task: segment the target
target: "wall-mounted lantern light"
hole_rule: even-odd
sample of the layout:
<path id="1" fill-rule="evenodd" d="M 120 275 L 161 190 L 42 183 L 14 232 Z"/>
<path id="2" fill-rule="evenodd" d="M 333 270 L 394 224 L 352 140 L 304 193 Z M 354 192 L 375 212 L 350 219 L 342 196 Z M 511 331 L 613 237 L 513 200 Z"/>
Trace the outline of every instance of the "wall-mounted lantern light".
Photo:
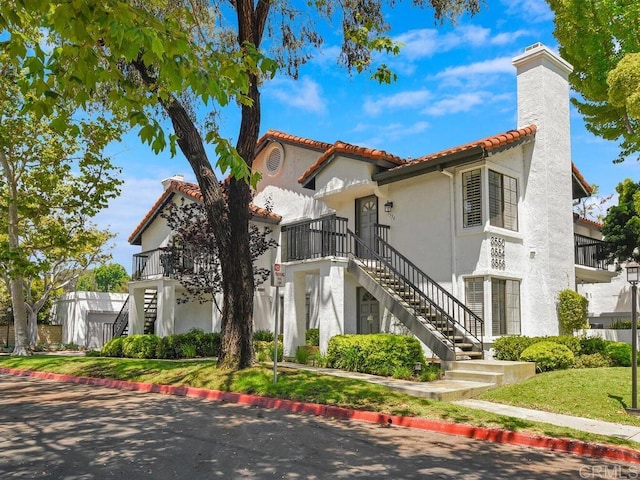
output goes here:
<path id="1" fill-rule="evenodd" d="M 390 213 L 394 205 L 392 201 L 388 200 L 384 205 L 384 209 L 386 213 Z"/>

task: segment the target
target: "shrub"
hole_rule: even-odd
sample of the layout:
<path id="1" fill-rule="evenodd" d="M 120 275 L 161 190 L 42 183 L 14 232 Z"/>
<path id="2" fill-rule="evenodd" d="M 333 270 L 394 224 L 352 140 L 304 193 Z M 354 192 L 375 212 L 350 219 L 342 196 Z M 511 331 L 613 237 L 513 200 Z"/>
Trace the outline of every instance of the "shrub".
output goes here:
<path id="1" fill-rule="evenodd" d="M 605 354 L 606 346 L 608 342 L 599 337 L 581 337 L 579 341 L 581 346 L 580 353 L 583 355 L 590 355 L 598 353 L 603 355 Z"/>
<path id="2" fill-rule="evenodd" d="M 296 362 L 300 364 L 306 365 L 311 357 L 311 351 L 307 348 L 303 347 L 299 347 L 296 351 L 295 358 Z"/>
<path id="3" fill-rule="evenodd" d="M 143 359 L 155 358 L 157 345 L 159 340 L 158 335 L 148 334 L 143 335 L 131 335 L 124 338 L 122 345 L 123 356 L 129 358 L 136 358 Z"/>
<path id="4" fill-rule="evenodd" d="M 419 378 L 421 382 L 429 382 L 437 380 L 442 377 L 442 371 L 439 365 L 434 363 L 429 363 L 423 366 L 422 371 Z"/>
<path id="5" fill-rule="evenodd" d="M 165 337 L 160 338 L 156 348 L 156 358 L 161 359 L 174 359 L 178 358 L 178 354 L 176 348 L 175 339 L 176 335 L 170 335 Z"/>
<path id="6" fill-rule="evenodd" d="M 253 343 L 257 361 L 263 362 L 272 361 L 274 356 L 273 347 L 273 340 L 269 342 L 265 341 L 254 341 Z M 278 343 L 278 361 L 283 361 L 283 345 L 280 340 Z"/>
<path id="7" fill-rule="evenodd" d="M 93 350 L 88 350 L 85 352 L 85 356 L 88 357 L 100 357 L 102 356 L 101 351 Z"/>
<path id="8" fill-rule="evenodd" d="M 197 354 L 197 349 L 195 344 L 189 343 L 183 342 L 185 343 L 181 343 L 180 348 L 180 358 L 195 358 Z"/>
<path id="9" fill-rule="evenodd" d="M 536 337 L 532 337 L 536 340 L 535 344 L 541 341 L 547 341 L 557 343 L 565 346 L 570 349 L 574 356 L 581 354 L 581 344 L 580 337 L 576 337 L 572 335 L 562 335 L 560 336 L 554 336 Z"/>
<path id="10" fill-rule="evenodd" d="M 330 339 L 327 354 L 327 363 L 329 367 L 340 368 L 347 370 L 386 376 L 392 375 L 397 367 L 408 367 L 412 372 L 416 362 L 424 363 L 424 358 L 419 341 L 413 337 L 389 334 L 372 334 L 370 335 L 339 335 Z"/>
<path id="11" fill-rule="evenodd" d="M 101 351 L 102 356 L 109 357 L 123 357 L 123 341 L 125 337 L 116 337 L 105 343 Z"/>
<path id="12" fill-rule="evenodd" d="M 396 379 L 407 380 L 411 379 L 413 376 L 413 369 L 409 367 L 405 366 L 399 366 L 394 368 L 392 373 L 392 377 Z"/>
<path id="13" fill-rule="evenodd" d="M 608 367 L 611 365 L 610 361 L 606 356 L 601 353 L 590 353 L 592 354 L 580 355 L 574 359 L 574 368 L 593 368 Z"/>
<path id="14" fill-rule="evenodd" d="M 605 353 L 606 357 L 610 360 L 612 366 L 621 367 L 628 367 L 632 365 L 632 350 L 631 345 L 621 342 L 609 342 L 606 347 Z"/>
<path id="15" fill-rule="evenodd" d="M 268 330 L 258 330 L 254 332 L 253 336 L 253 340 L 256 341 L 260 341 L 273 342 L 274 340 L 274 336 L 272 331 Z"/>
<path id="16" fill-rule="evenodd" d="M 588 324 L 587 320 L 588 316 L 588 300 L 583 296 L 571 289 L 565 289 L 559 293 L 557 310 L 559 323 L 562 330 L 568 333 L 578 329 L 587 328 Z"/>
<path id="17" fill-rule="evenodd" d="M 305 337 L 305 341 L 306 345 L 311 346 L 319 346 L 320 338 L 320 332 L 318 328 L 311 328 L 306 331 Z"/>
<path id="18" fill-rule="evenodd" d="M 313 357 L 313 361 L 317 367 L 327 367 L 328 363 L 327 356 L 322 354 L 319 350 L 317 351 L 316 351 Z"/>
<path id="19" fill-rule="evenodd" d="M 558 343 L 547 341 L 542 341 L 532 345 L 523 351 L 520 357 L 521 361 L 536 362 L 536 369 L 540 372 L 569 368 L 573 363 L 574 355 L 569 348 Z"/>
<path id="20" fill-rule="evenodd" d="M 611 323 L 611 324 L 609 328 L 612 329 L 632 329 L 632 321 L 630 320 L 616 320 Z M 640 321 L 637 325 L 637 326 L 640 330 Z"/>
<path id="21" fill-rule="evenodd" d="M 492 346 L 494 350 L 494 357 L 498 360 L 518 361 L 523 351 L 534 343 L 535 343 L 535 339 L 532 337 L 516 336 L 503 336 L 495 341 Z"/>

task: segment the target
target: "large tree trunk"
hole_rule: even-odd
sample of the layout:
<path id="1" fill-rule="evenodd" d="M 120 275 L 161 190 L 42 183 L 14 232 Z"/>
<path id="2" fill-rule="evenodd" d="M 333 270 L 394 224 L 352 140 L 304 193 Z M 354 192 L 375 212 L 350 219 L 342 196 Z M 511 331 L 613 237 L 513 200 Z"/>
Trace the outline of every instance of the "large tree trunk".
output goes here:
<path id="1" fill-rule="evenodd" d="M 251 199 L 250 186 L 243 180 L 231 179 L 228 185 L 226 202 L 212 167 L 205 152 L 202 137 L 184 108 L 176 98 L 160 101 L 172 122 L 178 139 L 177 143 L 193 169 L 202 193 L 204 206 L 209 223 L 212 227 L 219 254 L 223 281 L 223 296 L 221 338 L 221 348 L 218 364 L 219 368 L 240 369 L 252 365 L 254 361 L 253 340 L 253 313 L 254 285 L 253 266 L 250 251 L 249 218 L 249 206 Z M 241 125 L 236 148 L 239 154 L 248 166 L 252 165 L 260 127 L 260 110 L 259 81 L 255 75 L 250 75 L 248 96 L 253 105 L 243 105 Z M 267 0 L 259 0 L 254 10 L 253 0 L 239 0 L 235 5 L 238 21 L 238 42 L 241 49 L 246 41 L 259 48 L 271 3 Z M 145 65 L 140 61 L 134 63 L 146 84 L 153 85 L 153 79 Z"/>
<path id="2" fill-rule="evenodd" d="M 9 287 L 14 315 L 14 326 L 15 340 L 13 354 L 22 356 L 30 354 L 28 348 L 28 340 L 27 323 L 24 288 L 24 278 L 20 272 L 9 272 Z M 6 183 L 8 188 L 7 225 L 8 242 L 10 251 L 17 251 L 20 245 L 18 208 L 17 204 L 18 196 L 16 180 L 13 176 L 7 159 L 0 150 L 0 163 L 5 174 Z"/>
<path id="3" fill-rule="evenodd" d="M 38 333 L 37 324 L 37 319 L 39 311 L 34 311 L 34 309 L 27 305 L 26 309 L 27 317 L 27 331 L 28 345 L 29 349 L 33 351 L 37 344 L 37 337 Z"/>
<path id="4" fill-rule="evenodd" d="M 24 294 L 24 285 L 23 278 L 18 275 L 10 280 L 10 288 L 12 300 L 12 306 L 14 314 L 14 348 L 12 355 L 22 356 L 31 355 L 28 346 L 28 340 L 27 319 Z"/>

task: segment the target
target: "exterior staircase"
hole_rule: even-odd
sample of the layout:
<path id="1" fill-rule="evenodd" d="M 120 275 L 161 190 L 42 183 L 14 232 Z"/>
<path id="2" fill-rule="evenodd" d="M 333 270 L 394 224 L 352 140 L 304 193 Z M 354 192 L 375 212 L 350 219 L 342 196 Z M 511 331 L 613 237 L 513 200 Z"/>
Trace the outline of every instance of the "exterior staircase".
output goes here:
<path id="1" fill-rule="evenodd" d="M 353 242 L 348 269 L 357 279 L 360 284 L 366 289 L 436 355 L 443 361 L 446 369 L 450 361 L 483 359 L 483 347 L 482 342 L 483 322 L 461 302 L 423 272 L 389 244 L 378 226 L 374 234 L 375 248 L 369 246 L 349 230 L 348 234 Z"/>
<path id="2" fill-rule="evenodd" d="M 144 334 L 151 334 L 155 333 L 155 323 L 157 319 L 157 290 L 153 289 L 146 289 L 144 299 Z M 121 336 L 127 336 L 129 332 L 129 297 L 128 297 L 114 322 L 112 329 L 112 339 Z"/>

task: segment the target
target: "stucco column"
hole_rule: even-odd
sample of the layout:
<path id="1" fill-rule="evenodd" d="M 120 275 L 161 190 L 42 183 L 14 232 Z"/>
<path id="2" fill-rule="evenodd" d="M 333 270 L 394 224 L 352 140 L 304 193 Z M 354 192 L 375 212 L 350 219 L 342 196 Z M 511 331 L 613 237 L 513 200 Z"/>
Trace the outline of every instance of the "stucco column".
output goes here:
<path id="1" fill-rule="evenodd" d="M 320 331 L 320 348 L 321 352 L 326 353 L 328 344 L 330 338 L 336 335 L 340 335 L 345 333 L 346 287 L 346 262 L 326 262 L 321 266 L 319 280 L 319 293 L 318 297 L 320 302 L 319 307 Z"/>
<path id="2" fill-rule="evenodd" d="M 134 288 L 130 286 L 129 296 L 130 300 L 129 311 L 129 335 L 138 334 L 143 334 L 144 330 L 144 304 L 145 288 Z"/>
<path id="3" fill-rule="evenodd" d="M 175 291 L 176 282 L 171 280 L 165 280 L 158 286 L 157 307 L 156 334 L 161 337 L 167 336 L 175 333 L 175 296 L 176 298 Z"/>
<path id="4" fill-rule="evenodd" d="M 294 357 L 298 346 L 302 346 L 305 344 L 306 314 L 306 307 L 305 303 L 306 295 L 306 272 L 296 272 L 286 269 L 286 279 L 284 301 L 284 313 L 285 325 L 284 329 L 283 348 L 285 357 Z"/>

